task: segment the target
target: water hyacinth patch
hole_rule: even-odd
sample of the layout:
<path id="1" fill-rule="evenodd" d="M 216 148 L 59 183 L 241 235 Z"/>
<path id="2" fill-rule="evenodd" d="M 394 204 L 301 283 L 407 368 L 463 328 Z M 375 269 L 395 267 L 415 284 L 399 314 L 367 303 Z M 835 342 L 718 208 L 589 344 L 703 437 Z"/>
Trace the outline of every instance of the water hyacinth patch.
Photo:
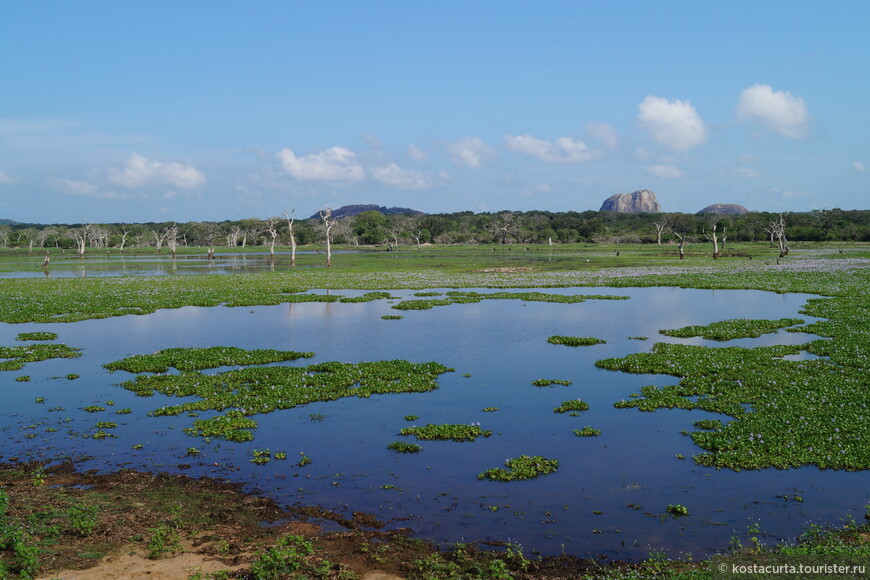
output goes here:
<path id="1" fill-rule="evenodd" d="M 570 386 L 573 382 L 570 380 L 546 379 L 542 378 L 534 380 L 531 384 L 538 387 L 546 387 L 554 385 Z"/>
<path id="2" fill-rule="evenodd" d="M 764 334 L 775 332 L 780 329 L 805 323 L 804 319 L 794 318 L 784 318 L 776 320 L 752 319 L 733 319 L 715 322 L 705 326 L 688 326 L 677 329 L 660 330 L 659 333 L 667 336 L 685 338 L 700 337 L 707 340 L 722 341 L 744 338 L 756 338 Z"/>
<path id="3" fill-rule="evenodd" d="M 30 332 L 28 333 L 19 333 L 16 337 L 16 341 L 45 341 L 56 340 L 58 337 L 57 333 L 51 332 Z"/>
<path id="4" fill-rule="evenodd" d="M 404 318 L 403 316 L 399 315 L 385 315 L 381 316 L 381 319 L 386 320 L 400 320 Z"/>
<path id="5" fill-rule="evenodd" d="M 562 345 L 575 347 L 584 346 L 589 346 L 606 343 L 605 340 L 592 337 L 579 337 L 554 335 L 548 338 L 548 342 L 552 344 Z"/>
<path id="6" fill-rule="evenodd" d="M 475 441 L 477 437 L 488 437 L 492 435 L 492 431 L 482 430 L 479 423 L 470 425 L 454 424 L 445 424 L 439 425 L 429 424 L 423 427 L 416 427 L 402 428 L 398 435 L 405 436 L 413 436 L 420 440 L 448 440 L 464 442 Z"/>
<path id="7" fill-rule="evenodd" d="M 588 425 L 581 429 L 577 429 L 573 430 L 573 435 L 580 437 L 593 437 L 601 435 L 601 431 Z"/>
<path id="8" fill-rule="evenodd" d="M 422 451 L 422 447 L 416 444 L 404 442 L 397 442 L 399 441 L 390 443 L 387 447 L 391 450 L 400 453 L 418 453 Z"/>
<path id="9" fill-rule="evenodd" d="M 559 407 L 554 408 L 554 413 L 563 413 L 575 411 L 585 411 L 589 409 L 588 403 L 579 399 L 575 399 L 573 400 L 565 401 L 561 403 Z"/>
<path id="10" fill-rule="evenodd" d="M 339 302 L 344 303 L 363 303 L 383 299 L 394 299 L 395 297 L 391 296 L 389 292 L 370 292 L 358 297 L 348 297 L 340 298 Z"/>
<path id="11" fill-rule="evenodd" d="M 391 361 L 352 363 L 328 362 L 302 367 L 270 366 L 237 369 L 214 374 L 186 371 L 179 375 L 141 375 L 120 385 L 140 396 L 151 396 L 155 393 L 178 397 L 196 397 L 200 400 L 158 408 L 148 414 L 152 416 L 174 416 L 192 412 L 217 411 L 225 414 L 209 418 L 196 420 L 191 428 L 184 429 L 187 434 L 241 441 L 253 440 L 252 430 L 258 425 L 249 416 L 290 408 L 315 402 L 325 402 L 347 397 L 367 398 L 376 394 L 424 392 L 438 388 L 436 376 L 452 370 L 435 362 L 417 364 L 397 360 Z M 135 366 L 145 372 L 155 369 L 154 363 Z"/>
<path id="12" fill-rule="evenodd" d="M 418 300 L 404 300 L 390 307 L 393 309 L 400 310 L 426 310 L 434 308 L 436 306 L 445 306 L 451 304 L 453 301 L 446 299 L 422 299 Z"/>
<path id="13" fill-rule="evenodd" d="M 81 356 L 80 349 L 72 348 L 62 344 L 35 344 L 33 345 L 11 347 L 0 347 L 0 359 L 10 359 L 0 362 L 0 371 L 13 371 L 20 370 L 27 363 L 60 358 L 76 358 Z"/>
<path id="14" fill-rule="evenodd" d="M 533 479 L 543 475 L 555 472 L 558 468 L 559 462 L 555 459 L 548 459 L 541 456 L 534 456 L 522 455 L 517 458 L 510 458 L 505 461 L 505 468 L 493 468 L 485 471 L 478 474 L 478 479 L 486 479 L 505 482 L 519 480 L 524 480 Z"/>
<path id="15" fill-rule="evenodd" d="M 171 367 L 181 371 L 200 370 L 215 368 L 222 366 L 239 366 L 265 364 L 313 357 L 315 353 L 264 349 L 247 350 L 235 347 L 223 347 L 218 346 L 205 348 L 170 348 L 146 355 L 136 355 L 102 365 L 110 371 L 124 370 L 133 373 L 165 373 Z"/>

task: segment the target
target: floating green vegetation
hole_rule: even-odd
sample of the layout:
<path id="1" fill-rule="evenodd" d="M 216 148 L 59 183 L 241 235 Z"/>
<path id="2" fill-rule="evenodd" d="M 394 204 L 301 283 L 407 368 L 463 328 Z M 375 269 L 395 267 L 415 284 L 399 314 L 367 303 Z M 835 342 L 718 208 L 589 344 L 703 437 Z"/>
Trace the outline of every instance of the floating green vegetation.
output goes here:
<path id="1" fill-rule="evenodd" d="M 752 348 L 728 347 L 710 348 L 691 345 L 656 343 L 651 352 L 598 361 L 598 367 L 633 373 L 658 373 L 680 377 L 679 384 L 667 386 L 644 386 L 641 390 L 642 397 L 616 403 L 619 408 L 634 407 L 646 412 L 664 408 L 699 409 L 734 417 L 727 425 L 704 423 L 696 426 L 705 430 L 692 433 L 692 440 L 706 452 L 694 457 L 697 464 L 741 470 L 773 467 L 783 469 L 813 464 L 823 469 L 870 469 L 870 410 L 867 395 L 867 371 L 862 365 L 870 352 L 870 340 L 866 335 L 867 322 L 870 318 L 870 305 L 864 305 L 846 321 L 822 306 L 828 302 L 811 300 L 807 315 L 838 317 L 837 338 L 830 341 L 818 340 L 805 345 L 783 345 Z M 828 355 L 832 359 L 790 360 L 782 358 L 803 350 Z M 828 332 L 832 321 L 816 326 L 815 332 Z"/>
<path id="2" fill-rule="evenodd" d="M 71 373 L 66 376 L 66 378 L 69 380 L 75 380 L 81 377 L 77 374 L 75 373 Z"/>
<path id="3" fill-rule="evenodd" d="M 344 303 L 361 303 L 384 299 L 389 299 L 393 298 L 389 292 L 370 292 L 358 297 L 348 297 L 340 298 L 339 302 Z"/>
<path id="4" fill-rule="evenodd" d="M 629 340 L 633 340 L 644 341 L 648 340 L 648 337 L 644 336 L 630 336 L 626 338 Z"/>
<path id="5" fill-rule="evenodd" d="M 418 292 L 414 293 L 414 296 L 419 297 L 428 297 L 441 296 L 442 294 L 441 292 L 431 291 L 426 291 L 422 292 Z"/>
<path id="6" fill-rule="evenodd" d="M 601 435 L 601 431 L 588 425 L 581 429 L 577 429 L 573 430 L 573 435 L 580 437 L 593 437 Z"/>
<path id="7" fill-rule="evenodd" d="M 271 461 L 271 451 L 268 449 L 254 449 L 252 453 L 253 453 L 253 458 L 249 461 L 258 465 L 263 465 Z"/>
<path id="8" fill-rule="evenodd" d="M 133 413 L 131 408 L 125 408 L 117 411 L 116 410 L 116 414 L 121 415 L 125 415 Z"/>
<path id="9" fill-rule="evenodd" d="M 424 310 L 431 309 L 436 306 L 445 306 L 451 304 L 453 301 L 446 299 L 423 299 L 419 300 L 404 300 L 390 307 L 397 310 Z"/>
<path id="10" fill-rule="evenodd" d="M 481 410 L 484 412 L 497 412 L 499 409 L 499 407 L 496 407 L 492 406 L 490 407 L 486 407 Z"/>
<path id="11" fill-rule="evenodd" d="M 419 419 L 419 416 L 415 414 L 408 414 L 402 418 L 406 421 L 415 421 Z"/>
<path id="12" fill-rule="evenodd" d="M 659 330 L 660 334 L 673 337 L 685 338 L 700 337 L 708 340 L 721 341 L 743 338 L 756 338 L 764 334 L 776 332 L 780 329 L 805 323 L 804 319 L 792 318 L 784 318 L 776 320 L 754 319 L 733 319 L 715 322 L 705 326 L 688 326 L 677 329 Z"/>
<path id="13" fill-rule="evenodd" d="M 99 429 L 113 429 L 118 427 L 117 423 L 109 421 L 99 421 L 101 422 L 97 422 L 95 426 Z"/>
<path id="14" fill-rule="evenodd" d="M 44 404 L 46 399 L 45 398 L 45 397 L 40 396 L 42 397 L 36 397 L 35 399 L 35 403 L 38 404 Z"/>
<path id="15" fill-rule="evenodd" d="M 282 451 L 278 451 L 273 454 L 273 458 L 276 460 L 286 460 L 287 458 L 286 452 Z"/>
<path id="16" fill-rule="evenodd" d="M 32 378 L 28 375 L 23 375 L 15 378 L 15 381 L 20 382 L 29 382 Z"/>
<path id="17" fill-rule="evenodd" d="M 56 340 L 58 337 L 57 333 L 51 332 L 30 332 L 28 333 L 19 333 L 16 337 L 16 341 L 45 341 Z"/>
<path id="18" fill-rule="evenodd" d="M 104 407 L 94 404 L 83 408 L 83 410 L 90 413 L 94 413 L 101 412 L 105 411 L 105 407 Z"/>
<path id="19" fill-rule="evenodd" d="M 398 442 L 393 442 L 388 445 L 388 449 L 395 451 L 399 453 L 418 453 L 422 450 L 422 446 L 416 444 L 404 442 L 400 442 L 396 441 Z"/>
<path id="20" fill-rule="evenodd" d="M 703 419 L 695 422 L 693 425 L 699 429 L 706 430 L 720 430 L 723 426 L 721 421 L 717 419 Z"/>
<path id="21" fill-rule="evenodd" d="M 670 514 L 676 517 L 681 517 L 689 515 L 689 510 L 684 506 L 680 504 L 669 504 L 666 509 L 666 513 Z"/>
<path id="22" fill-rule="evenodd" d="M 296 465 L 301 468 L 306 466 L 312 463 L 314 461 L 310 457 L 305 454 L 305 452 L 299 452 L 300 458 Z"/>
<path id="23" fill-rule="evenodd" d="M 124 359 L 102 365 L 110 371 L 124 370 L 133 373 L 164 373 L 171 367 L 181 371 L 201 370 L 215 368 L 222 366 L 239 366 L 264 364 L 313 357 L 315 353 L 264 349 L 247 350 L 235 347 L 223 347 L 218 346 L 205 348 L 175 348 L 165 349 L 152 354 L 131 356 Z"/>
<path id="24" fill-rule="evenodd" d="M 625 296 L 605 295 L 571 295 L 551 294 L 539 292 L 506 292 L 480 293 L 472 291 L 449 291 L 446 295 L 455 302 L 478 302 L 485 299 L 511 299 L 529 302 L 572 303 L 580 303 L 589 300 L 626 300 L 630 297 Z"/>
<path id="25" fill-rule="evenodd" d="M 438 388 L 436 377 L 452 369 L 434 362 L 418 364 L 400 360 L 354 363 L 328 362 L 302 367 L 270 366 L 236 369 L 214 374 L 187 371 L 177 375 L 141 375 L 120 385 L 140 396 L 152 396 L 155 392 L 174 397 L 195 397 L 199 399 L 176 405 L 164 406 L 151 412 L 150 416 L 173 416 L 191 412 L 218 411 L 224 414 L 197 420 L 185 432 L 191 435 L 222 438 L 235 441 L 248 441 L 254 438 L 250 430 L 256 428 L 257 423 L 248 416 L 301 406 L 313 402 L 324 402 L 352 396 L 366 398 L 376 394 L 426 392 Z M 151 371 L 158 366 L 146 360 L 135 366 L 143 372 Z"/>
<path id="26" fill-rule="evenodd" d="M 589 409 L 588 403 L 579 399 L 575 399 L 562 402 L 559 407 L 554 408 L 554 413 L 561 413 L 581 411 L 585 411 Z"/>
<path id="27" fill-rule="evenodd" d="M 13 371 L 20 370 L 27 363 L 60 358 L 75 358 L 81 356 L 80 349 L 72 348 L 62 344 L 35 344 L 31 345 L 10 347 L 0 347 L 0 359 L 10 359 L 0 362 L 0 371 Z"/>
<path id="28" fill-rule="evenodd" d="M 493 431 L 481 430 L 479 423 L 470 425 L 454 424 L 443 424 L 439 425 L 429 424 L 423 427 L 414 427 L 404 428 L 400 430 L 399 435 L 404 436 L 414 436 L 419 440 L 442 440 L 465 441 L 474 441 L 478 437 L 490 437 Z"/>
<path id="29" fill-rule="evenodd" d="M 606 341 L 604 340 L 592 337 L 576 337 L 555 335 L 548 338 L 548 342 L 552 344 L 562 345 L 575 347 L 584 346 L 589 346 L 606 343 Z"/>
<path id="30" fill-rule="evenodd" d="M 551 473 L 557 470 L 559 463 L 557 459 L 547 459 L 541 456 L 534 456 L 522 455 L 517 458 L 510 458 L 505 461 L 506 468 L 492 468 L 477 475 L 478 479 L 487 479 L 495 481 L 508 481 L 533 479 L 542 475 Z"/>
<path id="31" fill-rule="evenodd" d="M 403 316 L 399 315 L 384 315 L 380 317 L 385 320 L 400 320 L 404 318 Z"/>
<path id="32" fill-rule="evenodd" d="M 538 387 L 546 387 L 555 385 L 570 386 L 573 382 L 570 380 L 546 379 L 542 378 L 534 380 L 531 384 Z"/>

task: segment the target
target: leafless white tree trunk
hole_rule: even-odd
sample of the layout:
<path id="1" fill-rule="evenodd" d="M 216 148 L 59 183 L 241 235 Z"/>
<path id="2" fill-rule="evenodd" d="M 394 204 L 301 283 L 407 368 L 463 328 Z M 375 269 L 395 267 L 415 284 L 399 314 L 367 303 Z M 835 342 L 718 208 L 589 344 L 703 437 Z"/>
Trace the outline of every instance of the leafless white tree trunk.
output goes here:
<path id="1" fill-rule="evenodd" d="M 293 230 L 293 226 L 295 221 L 295 208 L 292 208 L 289 215 L 286 208 L 283 215 L 288 224 L 288 231 L 291 247 L 291 267 L 296 266 L 296 248 L 297 246 Z"/>
<path id="2" fill-rule="evenodd" d="M 336 222 L 336 220 L 332 219 L 332 208 L 327 207 L 319 211 L 319 215 L 323 221 L 324 225 L 326 239 L 327 259 L 326 266 L 331 268 L 331 241 L 332 229 Z"/>
<path id="3" fill-rule="evenodd" d="M 265 230 L 269 235 L 268 241 L 270 252 L 270 256 L 274 261 L 275 255 L 275 247 L 277 239 L 279 235 L 277 228 L 277 224 L 280 219 L 277 217 L 270 217 L 263 221 L 267 230 Z"/>
<path id="4" fill-rule="evenodd" d="M 94 224 L 85 224 L 80 228 L 76 228 L 68 230 L 67 235 L 76 241 L 77 248 L 77 252 L 80 257 L 83 257 L 85 253 L 85 248 Z"/>
<path id="5" fill-rule="evenodd" d="M 227 236 L 227 246 L 233 248 L 237 247 L 239 239 L 242 233 L 239 226 L 232 226 L 231 230 Z"/>
<path id="6" fill-rule="evenodd" d="M 122 236 L 121 241 L 119 247 L 119 252 L 123 253 L 127 238 L 130 232 L 127 230 L 122 231 Z"/>
<path id="7" fill-rule="evenodd" d="M 788 243 L 785 233 L 785 214 L 779 214 L 778 218 L 771 221 L 769 228 L 764 229 L 771 234 L 771 245 L 773 242 L 774 237 L 777 239 L 780 251 L 780 257 L 784 257 L 788 255 L 789 251 Z"/>
<path id="8" fill-rule="evenodd" d="M 165 242 L 174 258 L 177 252 L 178 238 L 179 231 L 177 226 L 173 225 L 165 230 L 164 236 Z"/>
<path id="9" fill-rule="evenodd" d="M 719 241 L 717 233 L 717 228 L 718 224 L 714 223 L 711 226 L 712 230 L 712 234 L 708 234 L 704 230 L 704 235 L 707 240 L 712 242 L 714 247 L 713 254 L 713 258 L 716 259 L 719 257 Z"/>
<path id="10" fill-rule="evenodd" d="M 656 232 L 657 241 L 657 245 L 661 245 L 662 237 L 668 226 L 668 222 L 666 218 L 662 218 L 660 222 L 654 222 L 653 224 L 655 228 Z"/>

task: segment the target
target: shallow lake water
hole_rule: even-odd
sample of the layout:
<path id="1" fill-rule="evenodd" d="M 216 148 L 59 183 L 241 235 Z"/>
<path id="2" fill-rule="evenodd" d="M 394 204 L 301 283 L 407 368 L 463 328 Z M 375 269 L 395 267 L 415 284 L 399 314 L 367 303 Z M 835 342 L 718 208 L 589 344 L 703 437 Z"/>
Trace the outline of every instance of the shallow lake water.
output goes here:
<path id="1" fill-rule="evenodd" d="M 747 527 L 756 522 L 773 538 L 795 537 L 807 522 L 833 522 L 849 512 L 860 514 L 869 497 L 870 474 L 807 469 L 740 472 L 697 467 L 690 458 L 701 450 L 679 432 L 693 429 L 694 420 L 715 415 L 699 411 L 615 409 L 613 404 L 648 384 L 675 384 L 677 378 L 661 375 L 633 375 L 596 369 L 595 360 L 649 350 L 657 340 L 710 346 L 800 344 L 818 337 L 782 332 L 722 343 L 660 336 L 658 330 L 733 318 L 808 317 L 797 314 L 810 295 L 668 288 L 561 288 L 540 291 L 563 294 L 603 294 L 628 296 L 629 300 L 594 300 L 573 304 L 493 300 L 414 311 L 394 311 L 388 299 L 365 303 L 303 303 L 247 308 L 189 308 L 68 324 L 0 325 L 0 345 L 14 345 L 17 332 L 57 331 L 58 341 L 84 350 L 81 358 L 30 363 L 21 371 L 0 373 L 4 402 L 0 415 L 4 438 L 0 460 L 88 456 L 81 467 L 108 471 L 123 467 L 222 477 L 243 483 L 284 503 L 315 504 L 346 513 L 364 511 L 438 541 L 513 540 L 531 551 L 640 559 L 653 550 L 701 554 L 726 548 L 732 536 L 745 536 Z M 300 365 L 333 360 L 354 362 L 399 359 L 415 362 L 436 361 L 456 370 L 438 377 L 439 389 L 430 392 L 341 399 L 252 417 L 259 422 L 253 443 L 237 443 L 190 437 L 181 432 L 195 420 L 187 416 L 147 417 L 147 411 L 179 401 L 160 395 L 142 399 L 116 385 L 132 375 L 102 369 L 104 363 L 165 348 L 217 345 L 314 351 L 316 357 L 285 364 Z M 397 454 L 387 449 L 401 429 L 412 424 L 478 423 L 494 435 L 471 442 L 423 442 L 420 454 Z M 477 480 L 477 474 L 523 453 L 559 459 L 559 471 L 534 480 L 506 483 Z M 547 344 L 550 335 L 591 336 L 607 340 L 606 344 L 576 348 Z M 117 421 L 116 439 L 86 440 L 75 434 L 94 433 L 96 421 Z M 250 462 L 254 448 L 286 452 L 289 459 L 258 466 Z M 577 417 L 552 412 L 561 402 L 580 397 L 591 407 Z M 685 504 L 691 516 L 677 519 L 663 516 L 667 504 Z M 572 380 L 569 387 L 538 388 L 530 383 L 539 378 Z M 577 437 L 571 432 L 588 424 L 601 430 L 600 437 Z M 103 405 L 107 411 L 89 414 L 80 409 L 91 404 Z M 296 466 L 301 451 L 313 460 L 309 466 Z M 804 502 L 783 502 L 783 494 L 803 496 Z M 391 291 L 396 297 L 413 298 L 413 291 Z M 188 447 L 198 447 L 200 456 L 187 457 Z M 343 296 L 358 296 L 360 291 L 332 291 Z M 26 384 L 13 380 L 24 373 L 32 378 Z M 381 316 L 399 314 L 402 320 L 381 320 Z M 113 414 L 124 407 L 134 409 L 130 415 Z M 402 419 L 409 414 L 420 416 L 412 423 Z M 647 342 L 627 338 L 647 335 Z"/>

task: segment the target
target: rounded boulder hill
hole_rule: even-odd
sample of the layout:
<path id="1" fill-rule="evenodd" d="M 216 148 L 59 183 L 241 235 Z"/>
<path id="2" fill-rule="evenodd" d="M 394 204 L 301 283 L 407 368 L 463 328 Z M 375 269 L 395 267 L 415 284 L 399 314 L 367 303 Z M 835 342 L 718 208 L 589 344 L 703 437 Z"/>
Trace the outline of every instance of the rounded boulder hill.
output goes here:
<path id="1" fill-rule="evenodd" d="M 619 213 L 660 213 L 661 209 L 655 194 L 649 190 L 639 190 L 632 193 L 622 193 L 616 194 L 606 199 L 603 203 L 599 211 L 609 211 Z"/>
<path id="2" fill-rule="evenodd" d="M 751 212 L 746 207 L 736 204 L 712 204 L 698 211 L 697 214 L 714 214 L 737 215 L 743 215 Z"/>

